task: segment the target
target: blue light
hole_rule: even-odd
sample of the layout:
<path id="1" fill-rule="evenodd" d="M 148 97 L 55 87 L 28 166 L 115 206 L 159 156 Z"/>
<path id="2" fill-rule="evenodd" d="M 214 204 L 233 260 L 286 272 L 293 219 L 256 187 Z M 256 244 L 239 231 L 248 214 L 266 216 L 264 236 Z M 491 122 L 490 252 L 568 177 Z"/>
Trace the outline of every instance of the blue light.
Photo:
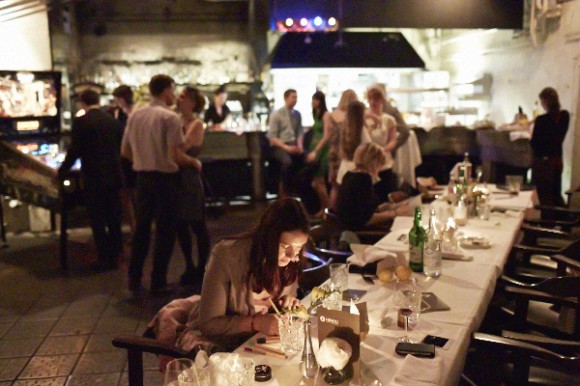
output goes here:
<path id="1" fill-rule="evenodd" d="M 319 16 L 317 16 L 315 17 L 313 22 L 316 27 L 318 27 L 322 25 L 322 18 Z"/>

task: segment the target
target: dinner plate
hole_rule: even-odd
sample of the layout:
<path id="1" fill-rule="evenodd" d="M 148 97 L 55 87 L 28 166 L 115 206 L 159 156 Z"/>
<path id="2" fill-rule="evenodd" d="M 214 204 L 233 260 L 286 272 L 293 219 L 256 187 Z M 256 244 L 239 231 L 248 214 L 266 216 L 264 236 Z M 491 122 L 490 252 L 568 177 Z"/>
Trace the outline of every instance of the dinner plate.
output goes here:
<path id="1" fill-rule="evenodd" d="M 461 247 L 469 249 L 489 249 L 492 245 L 491 241 L 487 238 L 482 236 L 464 236 L 459 240 Z"/>

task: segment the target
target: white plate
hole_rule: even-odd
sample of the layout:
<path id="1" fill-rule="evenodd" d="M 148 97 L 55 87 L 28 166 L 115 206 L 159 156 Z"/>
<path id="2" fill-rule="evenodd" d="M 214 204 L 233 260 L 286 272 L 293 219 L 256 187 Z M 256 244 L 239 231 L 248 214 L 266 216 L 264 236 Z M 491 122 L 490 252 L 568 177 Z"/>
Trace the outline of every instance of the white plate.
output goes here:
<path id="1" fill-rule="evenodd" d="M 481 236 L 463 236 L 459 241 L 461 247 L 468 249 L 486 249 L 491 248 L 492 244 L 488 238 Z"/>

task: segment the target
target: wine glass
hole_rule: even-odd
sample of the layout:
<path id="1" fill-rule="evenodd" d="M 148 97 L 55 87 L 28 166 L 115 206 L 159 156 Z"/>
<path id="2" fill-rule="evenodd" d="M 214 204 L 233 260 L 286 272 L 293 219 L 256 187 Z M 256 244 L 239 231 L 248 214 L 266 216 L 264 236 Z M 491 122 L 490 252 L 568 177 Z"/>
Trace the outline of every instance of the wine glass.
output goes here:
<path id="1" fill-rule="evenodd" d="M 409 317 L 414 313 L 420 311 L 421 297 L 421 292 L 417 285 L 415 278 L 411 278 L 407 280 L 397 280 L 393 303 L 398 309 L 403 318 L 405 331 L 405 335 L 399 339 L 400 342 L 413 343 L 415 342 L 408 336 L 408 331 Z"/>

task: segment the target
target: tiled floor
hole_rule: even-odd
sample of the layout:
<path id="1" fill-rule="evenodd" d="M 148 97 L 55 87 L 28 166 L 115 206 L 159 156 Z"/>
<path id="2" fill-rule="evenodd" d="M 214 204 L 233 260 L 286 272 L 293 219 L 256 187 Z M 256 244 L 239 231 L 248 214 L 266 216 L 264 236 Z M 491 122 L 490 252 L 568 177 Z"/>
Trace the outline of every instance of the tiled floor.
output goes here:
<path id="1" fill-rule="evenodd" d="M 58 263 L 58 236 L 52 233 L 9 235 L 9 248 L 0 250 L 0 385 L 30 386 L 127 385 L 126 362 L 125 351 L 113 347 L 110 340 L 122 333 L 142 333 L 148 321 L 158 309 L 174 297 L 186 296 L 199 291 L 199 286 L 177 288 L 170 297 L 157 298 L 146 295 L 140 300 L 132 299 L 126 289 L 126 265 L 117 271 L 97 274 L 90 271 L 88 265 L 95 255 L 88 227 L 70 230 L 69 255 L 71 269 L 68 275 L 61 274 Z M 210 234 L 214 242 L 227 235 L 250 229 L 263 209 L 263 205 L 253 208 L 248 206 L 231 208 L 219 217 L 209 219 Z M 145 385 L 161 385 L 156 359 L 152 354 L 144 358 Z M 171 262 L 168 280 L 176 283 L 183 270 L 183 259 L 177 247 Z M 148 277 L 146 268 L 143 286 L 148 287 Z"/>

